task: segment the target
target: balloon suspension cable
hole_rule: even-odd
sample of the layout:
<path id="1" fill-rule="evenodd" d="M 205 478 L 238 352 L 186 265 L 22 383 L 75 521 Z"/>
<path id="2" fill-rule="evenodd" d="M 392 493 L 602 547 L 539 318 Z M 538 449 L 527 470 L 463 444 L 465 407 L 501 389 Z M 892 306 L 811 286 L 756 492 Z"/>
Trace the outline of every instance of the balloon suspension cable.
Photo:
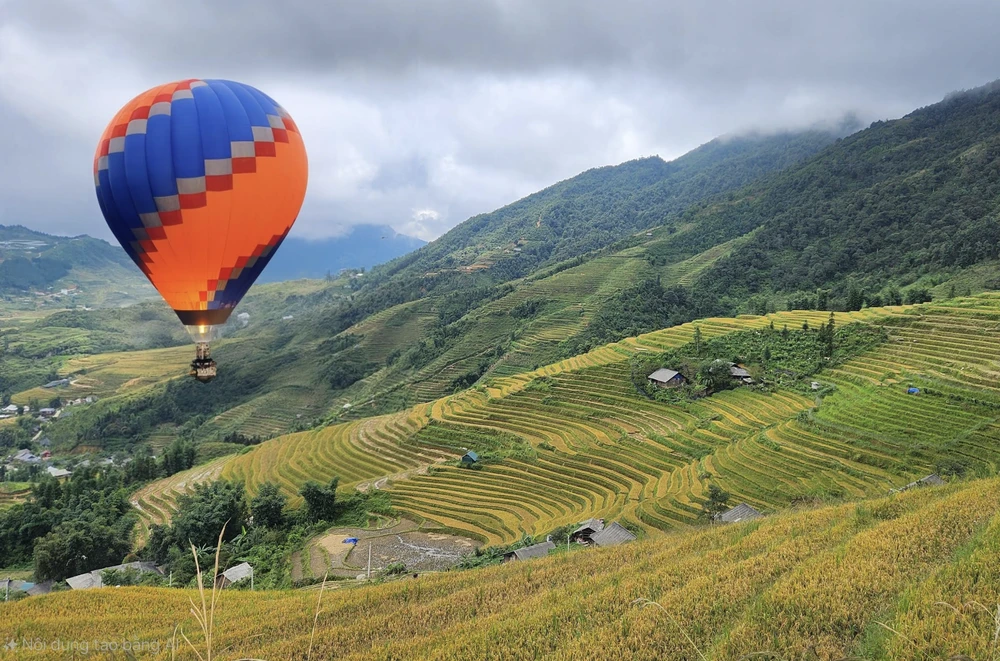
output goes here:
<path id="1" fill-rule="evenodd" d="M 202 382 L 206 383 L 214 379 L 217 374 L 216 362 L 211 357 L 210 350 L 208 342 L 198 342 L 196 345 L 196 358 L 192 361 L 190 374 L 198 380 Z"/>

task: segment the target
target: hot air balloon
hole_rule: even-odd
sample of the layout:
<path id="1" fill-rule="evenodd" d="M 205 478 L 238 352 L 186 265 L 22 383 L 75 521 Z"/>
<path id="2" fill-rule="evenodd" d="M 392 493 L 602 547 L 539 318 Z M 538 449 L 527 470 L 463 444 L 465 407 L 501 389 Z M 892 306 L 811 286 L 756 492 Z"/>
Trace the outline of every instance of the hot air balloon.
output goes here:
<path id="1" fill-rule="evenodd" d="M 112 233 L 187 328 L 197 346 L 191 374 L 203 382 L 215 377 L 217 367 L 210 354 L 209 343 L 268 263 L 297 218 L 307 187 L 307 156 L 298 128 L 288 113 L 270 97 L 251 86 L 226 80 L 192 79 L 160 85 L 137 96 L 119 111 L 102 134 L 93 165 L 98 202 Z"/>

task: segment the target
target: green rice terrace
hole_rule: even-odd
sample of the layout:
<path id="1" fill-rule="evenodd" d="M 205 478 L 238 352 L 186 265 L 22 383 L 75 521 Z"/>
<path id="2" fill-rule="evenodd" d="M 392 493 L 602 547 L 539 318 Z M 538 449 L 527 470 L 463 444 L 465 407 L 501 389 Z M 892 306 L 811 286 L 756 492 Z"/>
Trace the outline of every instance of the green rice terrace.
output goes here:
<path id="1" fill-rule="evenodd" d="M 293 499 L 306 480 L 325 482 L 339 475 L 341 488 L 386 489 L 395 507 L 409 517 L 489 543 L 509 542 L 594 516 L 619 519 L 649 534 L 696 524 L 712 484 L 767 513 L 798 502 L 847 499 L 882 494 L 934 472 L 974 475 L 994 474 L 1000 457 L 996 442 L 1000 435 L 1000 294 L 985 294 L 933 304 L 876 308 L 832 315 L 837 328 L 881 329 L 883 341 L 808 376 L 778 369 L 766 384 L 725 389 L 703 397 L 662 394 L 652 397 L 636 386 L 635 371 L 661 360 L 678 360 L 698 342 L 728 350 L 733 342 L 771 341 L 808 326 L 814 334 L 829 320 L 830 312 L 800 311 L 703 320 L 632 338 L 519 375 L 487 378 L 483 385 L 394 414 L 361 419 L 276 438 L 247 451 L 146 486 L 134 499 L 149 523 L 167 519 L 177 495 L 203 479 L 243 479 L 252 494 L 264 480 L 277 482 Z M 456 461 L 467 449 L 477 451 L 483 460 L 472 470 Z"/>

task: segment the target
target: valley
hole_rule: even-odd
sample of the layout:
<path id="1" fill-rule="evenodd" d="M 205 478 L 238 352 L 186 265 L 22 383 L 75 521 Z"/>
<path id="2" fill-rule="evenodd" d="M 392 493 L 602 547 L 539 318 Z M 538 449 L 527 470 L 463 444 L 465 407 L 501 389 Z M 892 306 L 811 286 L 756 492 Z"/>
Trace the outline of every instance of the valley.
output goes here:
<path id="1" fill-rule="evenodd" d="M 402 235 L 364 254 L 376 267 L 254 285 L 211 347 L 219 377 L 207 384 L 188 378 L 193 346 L 172 311 L 152 296 L 127 258 L 92 237 L 53 237 L 16 226 L 0 228 L 0 568 L 53 591 L 39 596 L 24 589 L 0 609 L 0 627 L 17 637 L 124 635 L 158 642 L 152 658 L 174 658 L 165 646 L 178 623 L 194 632 L 190 611 L 198 587 L 219 584 L 218 651 L 257 658 L 487 658 L 561 658 L 743 658 L 780 653 L 781 658 L 932 658 L 961 653 L 977 659 L 995 655 L 1000 469 L 1000 192 L 995 163 L 1000 142 L 1000 88 L 994 83 L 872 125 L 731 136 L 712 141 L 670 162 L 653 157 L 592 169 L 460 224 L 425 246 Z M 316 275 L 329 247 L 298 244 L 280 273 Z M 372 224 L 343 240 L 368 243 L 387 228 Z M 594 541 L 614 530 L 613 549 Z M 750 517 L 727 524 L 737 505 Z M 47 658 L 29 646 L 17 658 Z"/>

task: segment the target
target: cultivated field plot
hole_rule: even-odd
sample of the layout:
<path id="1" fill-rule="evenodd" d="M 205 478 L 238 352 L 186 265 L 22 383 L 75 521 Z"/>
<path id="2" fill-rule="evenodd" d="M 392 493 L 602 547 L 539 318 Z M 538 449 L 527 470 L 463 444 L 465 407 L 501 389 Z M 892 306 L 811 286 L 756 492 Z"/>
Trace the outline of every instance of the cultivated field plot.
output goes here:
<path id="1" fill-rule="evenodd" d="M 334 528 L 308 542 L 304 550 L 293 554 L 291 573 L 294 582 L 304 578 L 321 579 L 325 576 L 344 578 L 355 578 L 368 572 L 369 546 L 371 550 L 371 571 L 376 574 L 392 564 L 402 563 L 407 573 L 445 570 L 453 566 L 465 555 L 474 552 L 478 545 L 467 538 L 447 534 L 431 529 L 421 529 L 413 521 L 401 519 L 384 528 Z M 350 538 L 358 539 L 357 545 L 345 542 Z"/>
<path id="2" fill-rule="evenodd" d="M 61 377 L 72 374 L 80 375 L 68 386 L 54 389 L 37 388 L 20 393 L 14 398 L 25 403 L 33 397 L 46 400 L 56 394 L 64 398 L 76 398 L 91 395 L 106 397 L 117 394 L 124 394 L 174 377 L 187 375 L 193 354 L 192 345 L 140 351 L 108 353 L 78 357 L 67 360 L 59 372 Z"/>
<path id="3" fill-rule="evenodd" d="M 974 659 L 989 659 L 995 650 L 993 609 L 1000 599 L 1000 505 L 1000 481 L 994 479 L 916 490 L 855 504 L 793 511 L 752 522 L 672 534 L 611 549 L 588 549 L 468 572 L 443 572 L 324 595 L 314 637 L 310 638 L 317 606 L 317 592 L 222 592 L 214 615 L 215 650 L 226 650 L 225 658 L 302 659 L 311 642 L 313 658 L 360 661 L 372 658 L 474 660 L 494 657 L 502 640 L 505 659 L 607 659 L 612 648 L 616 659 L 726 659 L 774 657 L 789 659 L 944 659 L 960 653 Z M 123 588 L 53 593 L 0 607 L 5 630 L 17 639 L 119 640 L 125 631 L 129 640 L 158 641 L 160 648 L 140 658 L 171 659 L 166 643 L 178 623 L 189 637 L 198 630 L 190 611 L 195 592 L 169 589 Z M 51 652 L 18 649 L 17 659 L 51 659 Z M 87 658 L 112 659 L 111 655 L 93 651 Z M 186 648 L 177 658 L 194 657 Z M 650 599 L 663 607 L 643 606 Z"/>

